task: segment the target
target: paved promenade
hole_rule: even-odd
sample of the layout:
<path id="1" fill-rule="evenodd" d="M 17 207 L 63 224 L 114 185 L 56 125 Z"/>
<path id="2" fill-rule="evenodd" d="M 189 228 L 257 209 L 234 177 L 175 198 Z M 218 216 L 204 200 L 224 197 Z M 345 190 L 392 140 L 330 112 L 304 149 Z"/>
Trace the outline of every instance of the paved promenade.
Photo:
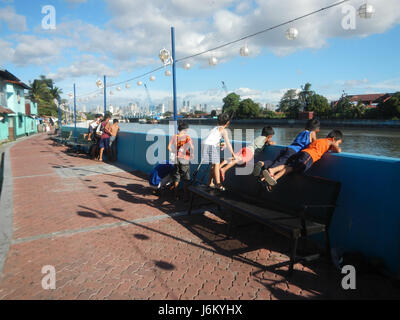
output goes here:
<path id="1" fill-rule="evenodd" d="M 341 289 L 341 275 L 324 260 L 308 264 L 297 264 L 292 278 L 289 283 L 285 277 L 287 266 L 273 270 L 264 267 L 286 261 L 290 243 L 285 239 L 257 225 L 249 225 L 238 228 L 233 239 L 226 239 L 226 226 L 223 215 L 215 213 L 212 207 L 197 209 L 192 217 L 185 215 L 186 203 L 174 203 L 170 194 L 160 198 L 149 189 L 144 175 L 126 168 L 93 162 L 82 155 L 69 154 L 66 147 L 54 145 L 45 133 L 15 144 L 9 149 L 12 172 L 13 206 L 13 226 L 11 242 L 0 277 L 0 299 L 209 299 L 213 300 L 230 299 L 295 299 L 400 298 L 400 289 L 383 276 L 361 275 L 357 277 L 357 290 L 350 292 Z M 53 265 L 56 271 L 56 290 L 46 290 L 42 288 L 42 266 Z"/>

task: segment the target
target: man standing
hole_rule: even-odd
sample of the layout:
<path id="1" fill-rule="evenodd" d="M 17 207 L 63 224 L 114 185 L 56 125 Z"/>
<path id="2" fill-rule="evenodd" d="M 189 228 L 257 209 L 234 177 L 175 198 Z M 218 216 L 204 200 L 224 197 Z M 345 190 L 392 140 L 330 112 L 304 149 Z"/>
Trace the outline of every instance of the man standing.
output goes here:
<path id="1" fill-rule="evenodd" d="M 110 146 L 111 126 L 109 122 L 110 121 L 110 117 L 108 114 L 106 117 L 105 115 L 105 119 L 101 124 L 101 129 L 102 133 L 100 143 L 99 145 L 100 149 L 99 161 L 103 163 L 103 154 L 105 149 L 107 155 L 109 156 Z"/>
<path id="2" fill-rule="evenodd" d="M 112 161 L 116 161 L 117 159 L 117 138 L 119 130 L 120 130 L 119 125 L 119 121 L 116 119 L 114 119 L 113 124 L 111 127 L 110 147 L 111 149 L 111 159 Z"/>

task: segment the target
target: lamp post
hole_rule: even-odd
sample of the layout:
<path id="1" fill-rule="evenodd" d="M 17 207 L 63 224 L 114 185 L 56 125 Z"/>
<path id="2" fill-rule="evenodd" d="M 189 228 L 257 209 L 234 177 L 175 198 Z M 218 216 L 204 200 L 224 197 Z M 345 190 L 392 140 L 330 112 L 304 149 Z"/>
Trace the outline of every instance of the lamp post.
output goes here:
<path id="1" fill-rule="evenodd" d="M 77 127 L 76 110 L 76 87 L 75 82 L 73 87 L 74 91 L 74 139 L 76 143 L 77 140 Z"/>
<path id="2" fill-rule="evenodd" d="M 104 116 L 106 115 L 107 109 L 107 90 L 106 75 L 104 75 Z"/>
<path id="3" fill-rule="evenodd" d="M 171 27 L 171 34 L 172 54 L 172 63 L 173 83 L 173 100 L 174 114 L 174 118 L 175 134 L 177 134 L 177 118 L 178 120 L 177 113 L 177 102 L 176 83 L 176 71 L 175 52 L 175 31 L 174 27 Z"/>

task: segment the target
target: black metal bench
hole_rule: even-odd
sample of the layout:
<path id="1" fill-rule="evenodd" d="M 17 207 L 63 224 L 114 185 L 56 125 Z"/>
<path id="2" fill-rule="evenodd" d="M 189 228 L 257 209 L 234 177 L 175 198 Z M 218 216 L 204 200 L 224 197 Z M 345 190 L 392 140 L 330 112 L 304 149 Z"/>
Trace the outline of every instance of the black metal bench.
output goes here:
<path id="1" fill-rule="evenodd" d="M 307 242 L 308 236 L 325 232 L 326 252 L 330 258 L 330 249 L 329 228 L 341 187 L 339 182 L 329 180 L 317 177 L 298 175 L 293 174 L 282 179 L 272 192 L 267 192 L 264 186 L 252 176 L 236 176 L 226 181 L 227 191 L 221 191 L 213 190 L 203 185 L 188 187 L 191 194 L 189 210 L 189 216 L 192 210 L 194 197 L 199 196 L 217 204 L 219 208 L 225 208 L 232 215 L 228 225 L 228 235 L 230 235 L 233 214 L 243 215 L 264 225 L 276 232 L 291 239 L 292 243 L 289 265 L 289 274 L 292 274 L 294 264 L 305 260 L 309 261 L 318 258 L 320 254 L 306 257 L 297 257 L 298 240 L 302 238 Z"/>

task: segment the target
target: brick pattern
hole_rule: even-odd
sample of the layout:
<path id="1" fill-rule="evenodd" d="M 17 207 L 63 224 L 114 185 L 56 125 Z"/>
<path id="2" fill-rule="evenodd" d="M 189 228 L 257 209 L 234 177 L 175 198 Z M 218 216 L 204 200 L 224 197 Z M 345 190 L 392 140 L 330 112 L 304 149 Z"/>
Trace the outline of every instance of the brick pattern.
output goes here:
<path id="1" fill-rule="evenodd" d="M 11 151 L 14 180 L 14 231 L 13 240 L 0 281 L 0 299 L 195 299 L 202 300 L 245 299 L 271 300 L 280 299 L 323 299 L 400 298 L 400 289 L 389 280 L 380 276 L 362 275 L 357 278 L 357 291 L 347 292 L 340 288 L 341 275 L 324 260 L 307 264 L 297 264 L 295 274 L 289 282 L 286 277 L 287 267 L 271 270 L 264 268 L 287 260 L 289 245 L 287 240 L 256 225 L 237 227 L 233 238 L 227 238 L 224 213 L 214 212 L 211 207 L 199 215 L 166 218 L 138 223 L 138 219 L 149 218 L 184 211 L 188 204 L 174 203 L 170 195 L 160 198 L 147 187 L 147 182 L 140 173 L 123 172 L 85 177 L 63 178 L 55 172 L 56 167 L 66 166 L 73 167 L 94 166 L 94 162 L 80 155 L 69 154 L 66 148 L 53 145 L 44 134 L 19 143 L 13 147 Z M 41 286 L 42 277 L 41 268 L 49 264 L 56 268 L 56 290 L 43 290 Z M 124 222 L 119 226 L 108 227 L 117 222 Z M 64 233 L 51 235 L 56 232 Z"/>

